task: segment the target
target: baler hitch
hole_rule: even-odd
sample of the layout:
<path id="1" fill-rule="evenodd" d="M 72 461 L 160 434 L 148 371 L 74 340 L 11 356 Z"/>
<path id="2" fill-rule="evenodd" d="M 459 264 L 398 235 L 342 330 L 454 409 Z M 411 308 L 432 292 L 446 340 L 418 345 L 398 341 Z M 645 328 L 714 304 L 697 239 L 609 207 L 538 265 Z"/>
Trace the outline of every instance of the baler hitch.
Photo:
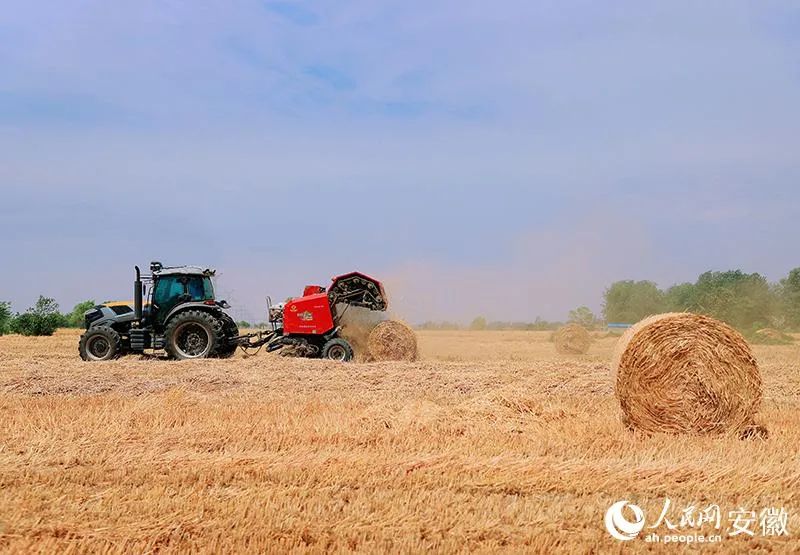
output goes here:
<path id="1" fill-rule="evenodd" d="M 267 345 L 267 353 L 283 347 L 283 336 L 276 331 L 270 331 L 261 331 L 238 336 L 231 339 L 230 342 L 240 347 L 246 351 L 250 349 L 259 349 Z"/>

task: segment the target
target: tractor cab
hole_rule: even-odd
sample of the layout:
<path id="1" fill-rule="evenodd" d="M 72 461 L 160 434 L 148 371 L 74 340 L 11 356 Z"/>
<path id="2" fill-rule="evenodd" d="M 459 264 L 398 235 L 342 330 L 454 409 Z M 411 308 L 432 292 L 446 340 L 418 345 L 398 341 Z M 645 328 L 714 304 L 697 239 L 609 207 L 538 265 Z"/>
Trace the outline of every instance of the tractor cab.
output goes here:
<path id="1" fill-rule="evenodd" d="M 143 309 L 143 318 L 155 327 L 163 327 L 169 315 L 178 307 L 188 303 L 201 303 L 209 305 L 216 305 L 212 278 L 214 274 L 213 270 L 190 266 L 164 268 L 158 263 L 153 263 L 151 267 L 152 275 L 148 297 L 150 309 L 145 316 Z"/>

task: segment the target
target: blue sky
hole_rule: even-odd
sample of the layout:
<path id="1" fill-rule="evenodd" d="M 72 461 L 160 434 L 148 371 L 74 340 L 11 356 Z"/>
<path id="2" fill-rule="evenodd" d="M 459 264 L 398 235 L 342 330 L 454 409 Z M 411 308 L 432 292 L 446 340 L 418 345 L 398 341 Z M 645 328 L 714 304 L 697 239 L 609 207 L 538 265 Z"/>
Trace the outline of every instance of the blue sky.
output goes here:
<path id="1" fill-rule="evenodd" d="M 473 2 L 381 2 L 344 0 L 335 2 L 12 2 L 0 14 L 0 296 L 22 311 L 41 293 L 56 297 L 66 309 L 79 300 L 129 297 L 131 266 L 155 260 L 216 266 L 220 271 L 219 288 L 246 318 L 261 319 L 263 296 L 284 297 L 340 272 L 358 269 L 386 279 L 397 315 L 410 319 L 468 319 L 477 314 L 499 319 L 561 318 L 581 303 L 599 310 L 603 288 L 616 279 L 653 279 L 663 285 L 692 279 L 707 269 L 743 268 L 778 279 L 800 264 L 795 243 L 800 231 L 800 9 L 795 2 Z"/>

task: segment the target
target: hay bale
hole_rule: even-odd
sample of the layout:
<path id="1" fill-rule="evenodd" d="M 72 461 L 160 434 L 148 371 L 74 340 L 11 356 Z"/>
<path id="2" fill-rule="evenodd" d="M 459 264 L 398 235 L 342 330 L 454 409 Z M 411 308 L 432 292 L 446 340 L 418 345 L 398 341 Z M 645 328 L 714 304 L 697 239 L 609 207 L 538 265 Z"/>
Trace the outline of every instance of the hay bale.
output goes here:
<path id="1" fill-rule="evenodd" d="M 553 339 L 557 352 L 563 354 L 586 354 L 592 342 L 592 338 L 588 331 L 583 327 L 575 323 L 571 323 L 558 329 L 553 335 Z"/>
<path id="2" fill-rule="evenodd" d="M 769 345 L 785 345 L 793 343 L 793 338 L 789 335 L 779 330 L 771 328 L 766 328 L 755 331 L 749 338 L 751 343 Z"/>
<path id="3" fill-rule="evenodd" d="M 623 422 L 641 431 L 706 434 L 736 433 L 754 424 L 754 417 L 760 405 L 762 394 L 760 373 L 749 346 L 741 334 L 726 324 L 709 317 L 686 313 L 671 313 L 649 317 L 627 330 L 616 346 L 612 366 L 615 377 L 615 392 L 623 412 Z"/>
<path id="4" fill-rule="evenodd" d="M 778 330 L 771 328 L 763 328 L 765 329 L 760 329 L 755 332 L 756 335 L 765 337 L 767 338 L 780 340 L 785 338 L 785 334 Z"/>
<path id="5" fill-rule="evenodd" d="M 418 353 L 416 333 L 405 323 L 394 320 L 388 320 L 382 322 L 373 328 L 368 337 L 368 349 L 371 360 L 380 361 L 411 361 L 416 360 Z"/>

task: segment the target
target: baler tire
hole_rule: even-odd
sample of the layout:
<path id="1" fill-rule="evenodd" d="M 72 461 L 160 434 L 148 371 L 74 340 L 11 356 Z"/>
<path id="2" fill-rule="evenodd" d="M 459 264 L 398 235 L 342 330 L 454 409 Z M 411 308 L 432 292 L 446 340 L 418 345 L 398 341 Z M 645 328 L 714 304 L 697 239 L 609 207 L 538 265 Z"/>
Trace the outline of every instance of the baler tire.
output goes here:
<path id="1" fill-rule="evenodd" d="M 171 358 L 182 360 L 200 359 L 214 357 L 217 353 L 224 339 L 222 333 L 222 327 L 220 319 L 207 312 L 196 310 L 187 310 L 174 316 L 167 325 L 165 332 L 165 350 Z M 186 344 L 182 345 L 183 333 L 190 334 L 185 339 Z M 202 350 L 195 354 L 188 349 L 193 351 L 202 346 Z M 203 341 L 203 335 L 205 335 L 205 346 L 198 343 Z"/>
<path id="2" fill-rule="evenodd" d="M 335 338 L 326 342 L 323 346 L 321 356 L 324 359 L 335 360 L 341 362 L 347 362 L 352 360 L 354 355 L 352 347 L 349 342 L 341 338 Z"/>
<path id="3" fill-rule="evenodd" d="M 79 354 L 84 361 L 106 361 L 116 359 L 121 353 L 121 344 L 122 342 L 120 334 L 113 329 L 107 326 L 102 325 L 91 327 L 82 334 L 79 343 Z"/>

